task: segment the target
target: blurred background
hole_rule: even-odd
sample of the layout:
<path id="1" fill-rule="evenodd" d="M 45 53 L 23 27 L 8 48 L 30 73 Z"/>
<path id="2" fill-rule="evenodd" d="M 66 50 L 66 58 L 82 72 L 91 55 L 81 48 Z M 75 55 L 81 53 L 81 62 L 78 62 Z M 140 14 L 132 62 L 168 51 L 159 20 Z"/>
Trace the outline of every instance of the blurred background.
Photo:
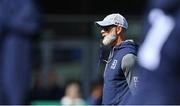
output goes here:
<path id="1" fill-rule="evenodd" d="M 98 63 L 99 55 L 98 56 L 100 41 L 100 30 L 95 26 L 94 21 L 101 20 L 107 15 L 113 13 L 119 13 L 123 15 L 127 20 L 129 24 L 129 28 L 127 32 L 126 31 L 127 38 L 133 38 L 138 44 L 139 40 L 139 36 L 142 30 L 142 23 L 143 17 L 145 10 L 146 4 L 146 0 L 82 0 L 39 0 L 40 9 L 42 14 L 42 23 L 39 35 L 34 41 L 33 72 L 33 78 L 31 95 L 29 100 L 32 104 L 45 103 L 49 102 L 50 103 L 58 104 L 63 96 L 65 95 L 65 89 L 66 85 L 69 80 L 77 80 L 80 82 L 81 88 L 80 92 L 83 98 L 87 103 L 88 98 L 92 95 L 93 85 L 97 82 L 101 84 L 103 76 L 104 63 L 101 63 L 99 69 L 97 63 Z M 101 93 L 101 90 L 97 91 Z"/>

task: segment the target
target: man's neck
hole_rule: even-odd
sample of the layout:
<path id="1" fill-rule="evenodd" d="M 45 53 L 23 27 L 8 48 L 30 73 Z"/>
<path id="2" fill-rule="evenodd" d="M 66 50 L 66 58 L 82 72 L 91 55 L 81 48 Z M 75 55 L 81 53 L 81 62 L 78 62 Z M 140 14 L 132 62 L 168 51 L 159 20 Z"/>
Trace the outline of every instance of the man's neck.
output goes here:
<path id="1" fill-rule="evenodd" d="M 113 44 L 114 46 L 119 45 L 125 41 L 125 39 L 124 35 L 119 35 L 117 39 Z"/>

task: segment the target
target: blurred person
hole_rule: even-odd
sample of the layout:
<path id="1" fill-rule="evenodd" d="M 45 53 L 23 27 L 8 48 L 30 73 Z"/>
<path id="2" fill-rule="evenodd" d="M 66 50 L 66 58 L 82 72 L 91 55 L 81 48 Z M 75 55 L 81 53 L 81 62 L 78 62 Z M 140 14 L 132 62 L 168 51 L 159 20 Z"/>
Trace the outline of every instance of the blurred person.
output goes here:
<path id="1" fill-rule="evenodd" d="M 180 36 L 180 0 L 149 0 L 147 9 L 147 13 L 145 19 L 144 33 L 142 38 L 143 40 L 142 44 L 139 50 L 138 57 L 139 57 L 137 70 L 139 73 L 139 77 L 140 85 L 135 96 L 134 97 L 130 99 L 130 103 L 140 105 L 138 104 L 147 105 L 176 105 L 180 104 L 180 83 L 179 85 L 180 77 L 180 49 L 179 44 Z"/>
<path id="2" fill-rule="evenodd" d="M 57 100 L 61 99 L 64 95 L 64 93 L 63 89 L 59 86 L 57 80 L 58 82 L 59 75 L 58 77 L 58 73 L 54 72 L 50 72 L 48 76 L 47 89 L 46 88 L 47 94 L 47 99 L 50 100 Z"/>
<path id="3" fill-rule="evenodd" d="M 47 83 L 45 86 L 42 73 L 40 73 L 36 76 L 36 80 L 33 88 L 31 92 L 31 101 L 42 100 L 57 100 L 61 99 L 64 95 L 64 93 L 63 89 L 59 86 L 57 82 L 58 80 L 58 78 L 56 77 L 58 77 L 56 72 L 51 72 L 48 74 L 48 78 Z"/>
<path id="4" fill-rule="evenodd" d="M 90 97 L 87 99 L 87 104 L 90 105 L 101 105 L 102 101 L 102 95 L 103 85 L 101 81 L 96 81 L 91 84 L 92 85 Z"/>
<path id="5" fill-rule="evenodd" d="M 16 105 L 21 104 L 25 104 L 25 100 L 27 95 L 27 92 L 30 91 L 31 78 L 32 66 L 32 46 L 33 40 L 36 36 L 39 28 L 39 12 L 38 5 L 32 0 L 1 0 L 0 3 L 0 57 L 0 86 L 1 84 L 0 91 L 0 104 L 7 104 L 11 105 L 12 104 Z"/>
<path id="6" fill-rule="evenodd" d="M 108 59 L 106 62 L 106 67 L 104 73 L 104 78 L 103 95 L 102 104 L 107 105 L 119 105 L 126 104 L 127 102 L 127 98 L 132 95 L 133 91 L 136 87 L 134 81 L 135 76 L 134 72 L 135 60 L 136 62 L 137 45 L 132 41 L 134 40 L 125 40 L 125 32 L 128 28 L 128 24 L 126 20 L 123 16 L 118 13 L 114 13 L 107 16 L 101 21 L 97 21 L 96 23 L 101 29 L 102 27 L 101 33 L 103 38 L 102 42 L 105 47 L 111 46 L 111 51 Z"/>
<path id="7" fill-rule="evenodd" d="M 32 102 L 36 100 L 45 100 L 47 97 L 46 89 L 44 85 L 44 82 L 42 72 L 38 72 L 35 76 L 35 79 L 33 87 L 30 93 L 31 97 L 30 98 L 30 102 Z"/>
<path id="8" fill-rule="evenodd" d="M 68 106 L 72 105 L 74 106 L 75 105 L 85 105 L 85 101 L 82 99 L 81 94 L 81 86 L 79 81 L 71 80 L 70 80 L 66 83 L 65 88 L 65 94 L 63 98 L 61 99 L 60 104 L 63 105 L 67 106 L 70 105 Z"/>

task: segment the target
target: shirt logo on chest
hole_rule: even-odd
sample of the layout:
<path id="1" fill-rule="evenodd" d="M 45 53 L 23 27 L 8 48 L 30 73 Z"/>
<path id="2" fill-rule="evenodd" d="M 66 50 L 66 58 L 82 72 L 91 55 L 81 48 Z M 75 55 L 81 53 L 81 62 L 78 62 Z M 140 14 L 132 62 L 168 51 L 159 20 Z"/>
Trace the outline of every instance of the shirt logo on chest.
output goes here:
<path id="1" fill-rule="evenodd" d="M 112 64 L 110 68 L 113 69 L 115 69 L 117 64 L 117 60 L 115 59 Z"/>

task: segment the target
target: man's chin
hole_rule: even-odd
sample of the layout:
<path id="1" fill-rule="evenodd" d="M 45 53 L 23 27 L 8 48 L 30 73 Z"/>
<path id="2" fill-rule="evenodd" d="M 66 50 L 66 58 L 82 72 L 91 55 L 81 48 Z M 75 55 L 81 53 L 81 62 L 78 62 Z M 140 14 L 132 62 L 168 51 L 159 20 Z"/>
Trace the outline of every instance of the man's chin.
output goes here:
<path id="1" fill-rule="evenodd" d="M 104 47 L 107 49 L 111 49 L 112 47 L 112 43 L 107 43 L 109 44 L 106 43 L 105 45 L 102 41 L 103 48 Z"/>
<path id="2" fill-rule="evenodd" d="M 107 46 L 111 45 L 111 42 L 103 42 L 101 43 L 105 46 Z"/>

